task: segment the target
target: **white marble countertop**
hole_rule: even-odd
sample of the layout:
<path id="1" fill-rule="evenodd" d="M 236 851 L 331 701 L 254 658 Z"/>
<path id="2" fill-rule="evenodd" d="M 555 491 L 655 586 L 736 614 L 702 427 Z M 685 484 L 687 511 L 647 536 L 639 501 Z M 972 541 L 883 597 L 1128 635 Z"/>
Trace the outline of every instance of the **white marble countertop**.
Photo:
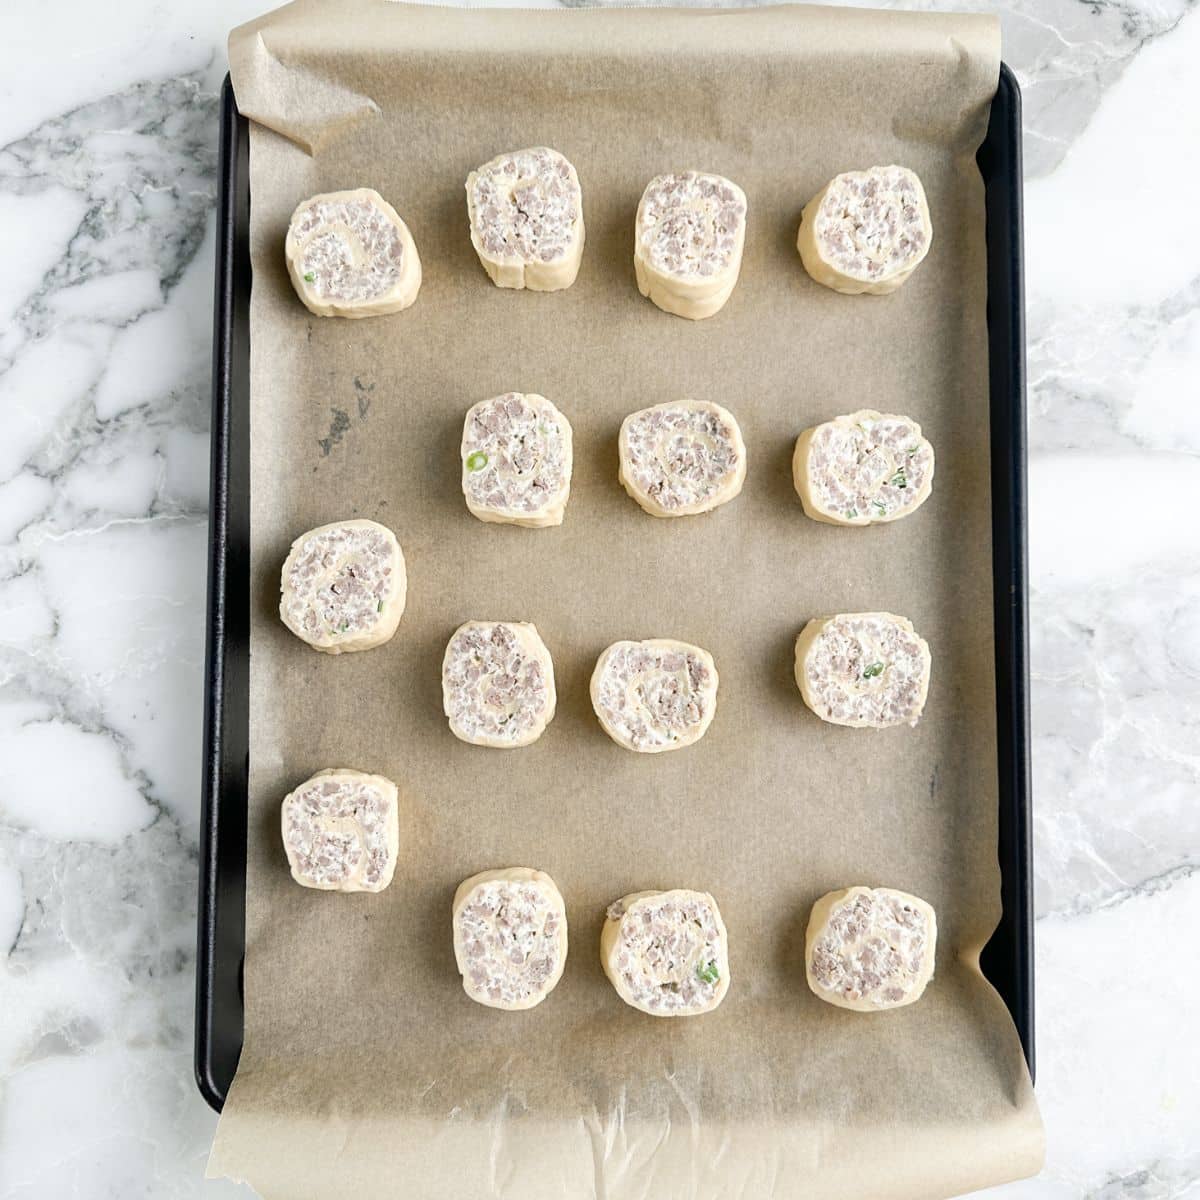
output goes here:
<path id="1" fill-rule="evenodd" d="M 191 1050 L 202 683 L 217 101 L 227 29 L 266 7 L 262 0 L 72 0 L 68 4 L 6 5 L 0 19 L 0 930 L 0 1200 L 250 1195 L 245 1189 L 201 1179 L 215 1120 L 192 1083 Z M 1200 231 L 1190 186 L 1200 180 L 1200 17 L 1185 0 L 1002 0 L 1007 59 L 1024 85 L 1026 112 L 1033 682 L 1040 1096 L 1049 1137 L 1043 1177 L 988 1193 L 1004 1200 L 1156 1200 L 1200 1194 L 1200 964 L 1194 932 L 1200 921 L 1200 540 L 1187 498 L 1200 496 Z"/>

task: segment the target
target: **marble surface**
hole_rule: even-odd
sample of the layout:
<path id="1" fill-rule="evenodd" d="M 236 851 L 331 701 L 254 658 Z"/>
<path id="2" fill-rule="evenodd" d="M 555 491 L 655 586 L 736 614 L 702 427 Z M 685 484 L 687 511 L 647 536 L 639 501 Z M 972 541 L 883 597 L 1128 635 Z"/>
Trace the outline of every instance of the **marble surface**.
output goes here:
<path id="1" fill-rule="evenodd" d="M 191 1047 L 205 576 L 210 330 L 218 94 L 227 28 L 255 14 L 262 0 L 118 0 L 105 6 L 73 1 L 0 10 L 0 815 L 0 1200 L 250 1195 L 245 1189 L 201 1179 L 214 1121 L 191 1082 Z M 1025 87 L 1027 121 L 1034 769 L 1036 796 L 1040 1098 L 1048 1127 L 1049 1161 L 1041 1178 L 987 1193 L 996 1200 L 1155 1200 L 1200 1195 L 1200 964 L 1192 931 L 1200 924 L 1200 546 L 1190 505 L 1200 493 L 1200 238 L 1190 187 L 1200 183 L 1200 16 L 1183 0 L 1003 0 L 1007 59 Z"/>

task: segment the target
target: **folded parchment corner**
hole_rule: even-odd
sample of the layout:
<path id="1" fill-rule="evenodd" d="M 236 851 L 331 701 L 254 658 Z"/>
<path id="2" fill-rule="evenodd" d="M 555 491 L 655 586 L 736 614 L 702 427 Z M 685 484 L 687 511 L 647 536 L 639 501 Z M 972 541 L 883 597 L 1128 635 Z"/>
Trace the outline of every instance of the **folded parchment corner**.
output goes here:
<path id="1" fill-rule="evenodd" d="M 308 4 L 298 3 L 233 29 L 228 46 L 231 78 L 239 110 L 244 116 L 292 141 L 311 156 L 317 153 L 335 137 L 364 119 L 377 117 L 382 110 L 373 98 L 332 80 L 309 64 L 303 49 L 289 37 L 288 10 L 307 9 Z"/>

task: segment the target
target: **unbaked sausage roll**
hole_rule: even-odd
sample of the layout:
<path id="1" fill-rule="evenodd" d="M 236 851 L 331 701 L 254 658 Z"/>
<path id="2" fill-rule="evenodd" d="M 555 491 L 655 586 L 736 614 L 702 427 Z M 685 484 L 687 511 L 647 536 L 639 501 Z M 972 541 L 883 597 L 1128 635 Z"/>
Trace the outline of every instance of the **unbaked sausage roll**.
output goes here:
<path id="1" fill-rule="evenodd" d="M 552 879 L 542 872 L 526 867 L 484 871 L 465 880 L 456 891 L 452 907 L 454 954 L 465 992 L 472 1000 L 489 1007 L 510 1010 L 530 1009 L 543 1001 L 561 979 L 568 951 L 566 912 L 563 899 Z"/>
<path id="2" fill-rule="evenodd" d="M 879 612 L 843 614 L 811 620 L 797 638 L 795 650 L 795 676 L 806 705 L 823 720 L 834 724 L 877 729 L 906 724 L 916 725 L 924 706 L 929 686 L 931 663 L 929 647 L 905 617 Z"/>
<path id="3" fill-rule="evenodd" d="M 731 295 L 739 275 L 746 230 L 747 200 L 741 188 L 723 176 L 695 171 L 659 175 L 646 186 L 636 214 L 634 265 L 639 291 L 664 311 L 696 321 L 717 314 Z"/>
<path id="4" fill-rule="evenodd" d="M 682 889 L 665 891 L 648 891 L 631 894 L 609 906 L 601 937 L 601 964 L 621 999 L 633 1007 L 654 1016 L 673 1017 L 700 1015 L 718 1007 L 729 988 L 728 935 L 715 900 L 709 893 Z"/>
<path id="5" fill-rule="evenodd" d="M 294 881 L 309 888 L 347 892 L 379 892 L 388 886 L 393 876 L 398 849 L 397 787 L 389 779 L 348 769 L 328 769 L 316 774 L 285 797 L 281 811 L 283 844 Z"/>
<path id="6" fill-rule="evenodd" d="M 887 294 L 904 283 L 928 253 L 932 238 L 931 218 L 924 190 L 916 173 L 904 167 L 894 165 L 840 174 L 828 183 L 803 209 L 797 246 L 805 268 L 815 281 L 844 294 Z"/>
<path id="7" fill-rule="evenodd" d="M 742 489 L 746 473 L 746 449 L 739 426 L 732 414 L 716 403 L 688 400 L 659 404 L 627 415 L 619 433 L 619 480 L 627 492 L 646 512 L 659 517 L 675 517 L 705 513 L 735 498 Z"/>
<path id="8" fill-rule="evenodd" d="M 415 301 L 423 278 L 417 249 L 407 226 L 393 208 L 375 190 L 364 188 L 315 196 L 299 205 L 292 215 L 285 243 L 285 258 L 293 285 L 303 303 L 316 315 L 358 318 L 390 313 L 405 309 Z"/>
<path id="9" fill-rule="evenodd" d="M 575 281 L 581 261 L 585 236 L 580 183 L 575 168 L 562 154 L 543 146 L 500 155 L 469 174 L 466 184 L 471 240 L 483 266 L 497 287 L 550 291 L 567 288 Z"/>
<path id="10" fill-rule="evenodd" d="M 618 640 L 600 655 L 591 679 L 590 690 L 593 707 L 603 729 L 620 746 L 643 753 L 657 753 L 679 749 L 697 742 L 708 729 L 716 710 L 718 675 L 712 656 L 699 647 L 675 640 L 655 639 L 638 642 Z"/>
<path id="11" fill-rule="evenodd" d="M 446 647 L 442 678 L 444 711 L 454 735 L 467 743 L 494 748 L 515 748 L 529 745 L 539 738 L 556 711 L 556 694 L 551 656 L 532 623 L 468 621 L 457 629 Z"/>
<path id="12" fill-rule="evenodd" d="M 846 416 L 840 416 L 804 431 L 797 440 L 793 458 L 793 481 L 807 515 L 818 521 L 840 525 L 865 525 L 894 521 L 915 511 L 931 494 L 935 463 L 933 449 L 916 422 L 907 417 L 862 410 Z"/>
<path id="13" fill-rule="evenodd" d="M 572 429 L 566 417 L 549 401 L 537 394 L 508 393 L 475 404 L 466 414 L 461 449 L 463 490 L 469 510 L 482 521 L 541 527 L 561 525 L 570 491 L 573 458 Z"/>
<path id="14" fill-rule="evenodd" d="M 809 986 L 819 998 L 837 1006 L 863 1012 L 883 1011 L 918 1001 L 934 972 L 937 929 L 934 909 L 922 899 L 896 889 L 856 886 L 826 894 L 813 906 L 806 932 L 806 975 Z"/>
<path id="15" fill-rule="evenodd" d="M 325 525 L 305 533 L 294 542 L 281 572 L 280 617 L 290 630 L 315 649 L 332 654 L 369 649 L 388 641 L 394 634 L 406 606 L 406 565 L 399 543 L 389 528 L 370 520 L 358 519 Z"/>

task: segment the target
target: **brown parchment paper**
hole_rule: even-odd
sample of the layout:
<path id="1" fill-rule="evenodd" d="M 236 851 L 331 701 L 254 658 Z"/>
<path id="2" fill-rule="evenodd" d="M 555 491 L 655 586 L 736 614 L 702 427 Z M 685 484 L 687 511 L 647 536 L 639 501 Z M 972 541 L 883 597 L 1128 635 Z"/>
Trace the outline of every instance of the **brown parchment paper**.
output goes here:
<path id="1" fill-rule="evenodd" d="M 478 1200 L 941 1197 L 1036 1172 L 1042 1156 L 1041 1128 L 1014 1029 L 976 960 L 998 917 L 983 192 L 973 160 L 998 74 L 998 29 L 991 18 L 791 7 L 732 11 L 467 11 L 358 0 L 303 0 L 234 32 L 229 49 L 238 104 L 252 119 L 252 705 L 244 1047 L 209 1169 L 249 1181 L 267 1198 Z M 828 889 L 860 882 L 900 886 L 930 900 L 940 916 L 937 975 L 921 1003 L 886 1015 L 853 1015 L 820 1003 L 804 985 L 802 939 L 810 903 Z M 291 209 L 312 192 L 375 186 L 410 223 L 425 269 L 418 303 L 403 314 L 362 321 L 314 318 L 297 301 L 284 271 L 283 240 Z M 463 182 L 470 168 L 505 150 L 543 142 L 567 154 L 582 178 L 588 242 L 578 283 L 549 296 L 495 289 L 469 243 Z M 278 574 L 291 539 L 309 527 L 349 516 L 376 518 L 397 531 L 409 563 L 409 604 L 395 640 L 381 649 L 333 658 L 311 652 L 277 620 Z M 729 926 L 732 988 L 720 1010 L 697 1020 L 654 1020 L 623 1006 L 600 971 L 597 943 L 606 903 L 630 891 L 675 885 L 711 890 Z M 455 972 L 448 915 L 454 887 L 469 873 L 502 865 L 533 865 L 552 874 L 567 900 L 572 948 L 563 981 L 540 1008 L 508 1015 L 469 1002 Z M 794 246 L 801 206 L 837 171 L 895 160 L 917 169 L 930 197 L 935 233 L 930 257 L 896 296 L 849 298 L 818 287 L 805 275 Z M 747 190 L 750 220 L 740 284 L 718 317 L 694 324 L 663 314 L 637 294 L 631 260 L 634 212 L 645 181 L 663 169 L 718 170 Z M 933 498 L 911 520 L 866 530 L 827 527 L 804 517 L 789 477 L 793 440 L 805 426 L 864 405 L 914 414 L 939 454 Z M 909 615 L 933 647 L 933 688 L 920 726 L 877 733 L 825 726 L 805 709 L 792 678 L 792 641 L 812 615 L 880 608 Z M 544 393 L 575 426 L 575 484 L 562 528 L 531 531 L 481 523 L 467 513 L 460 490 L 459 434 L 469 404 L 507 389 Z M 279 801 L 290 787 L 327 765 L 385 773 L 401 786 L 401 854 L 393 885 L 378 897 L 302 890 L 290 880 L 278 834 Z M 627 411 L 684 395 L 722 401 L 741 421 L 750 467 L 742 497 L 708 516 L 664 522 L 647 517 L 617 485 L 617 428 Z M 452 737 L 440 710 L 440 659 L 452 629 L 469 617 L 534 621 L 555 658 L 559 712 L 538 744 L 512 753 L 470 747 Z M 713 652 L 721 679 L 717 717 L 702 743 L 666 756 L 631 755 L 603 735 L 586 690 L 596 656 L 613 639 L 683 637 Z"/>

